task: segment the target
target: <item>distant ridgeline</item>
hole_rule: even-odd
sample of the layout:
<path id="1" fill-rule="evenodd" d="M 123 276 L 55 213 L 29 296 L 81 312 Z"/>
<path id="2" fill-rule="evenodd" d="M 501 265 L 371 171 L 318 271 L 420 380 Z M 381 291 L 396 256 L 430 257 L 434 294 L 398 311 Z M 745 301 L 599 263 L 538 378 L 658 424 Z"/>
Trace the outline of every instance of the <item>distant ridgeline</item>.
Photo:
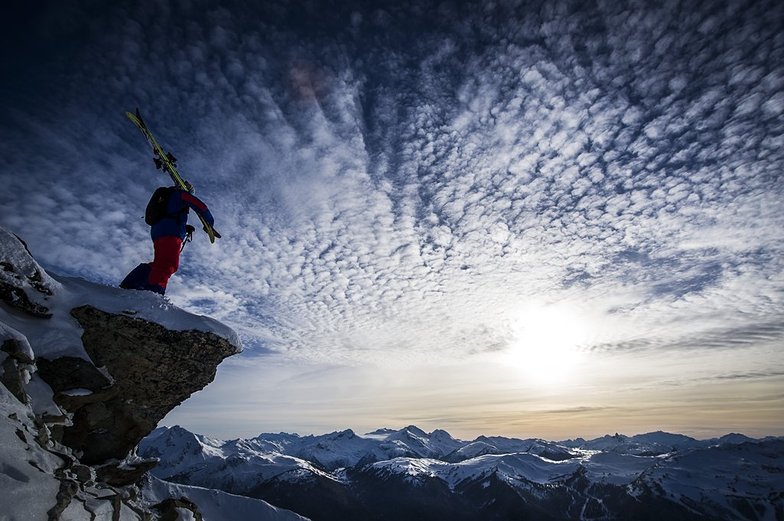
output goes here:
<path id="1" fill-rule="evenodd" d="M 441 429 L 428 434 L 414 426 L 398 430 L 386 429 L 360 436 L 349 430 L 320 436 L 300 436 L 288 434 L 263 434 L 255 438 L 220 441 L 192 433 L 180 427 L 160 428 L 140 443 L 139 454 L 160 459 L 160 464 L 150 472 L 161 479 L 227 491 L 261 499 L 319 521 L 388 520 L 564 520 L 568 519 L 671 520 L 784 519 L 784 438 L 756 440 L 737 434 L 701 441 L 682 435 L 659 432 L 633 436 L 608 436 L 588 441 L 581 439 L 562 442 L 482 436 L 470 442 L 457 440 Z"/>

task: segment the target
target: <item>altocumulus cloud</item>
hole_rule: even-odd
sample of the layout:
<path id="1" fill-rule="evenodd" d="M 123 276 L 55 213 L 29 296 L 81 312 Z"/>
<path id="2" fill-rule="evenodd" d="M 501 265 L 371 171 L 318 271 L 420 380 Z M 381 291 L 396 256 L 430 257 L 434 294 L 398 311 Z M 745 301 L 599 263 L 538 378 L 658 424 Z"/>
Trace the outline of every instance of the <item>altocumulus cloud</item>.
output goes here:
<path id="1" fill-rule="evenodd" d="M 53 270 L 113 284 L 150 252 L 141 213 L 148 194 L 162 179 L 148 165 L 140 137 L 121 115 L 137 104 L 216 214 L 223 238 L 215 248 L 201 238 L 188 247 L 182 271 L 171 284 L 174 301 L 225 320 L 242 332 L 250 348 L 312 359 L 354 363 L 463 357 L 507 349 L 511 324 L 523 303 L 576 303 L 613 324 L 597 341 L 596 351 L 743 347 L 747 340 L 781 343 L 784 317 L 783 239 L 784 57 L 783 7 L 775 2 L 694 3 L 536 2 L 355 3 L 326 10 L 317 2 L 265 2 L 263 6 L 202 1 L 171 2 L 92 9 L 58 5 L 45 23 L 51 49 L 76 26 L 87 34 L 41 62 L 45 69 L 16 64 L 22 77 L 5 87 L 0 222 L 23 235 Z"/>

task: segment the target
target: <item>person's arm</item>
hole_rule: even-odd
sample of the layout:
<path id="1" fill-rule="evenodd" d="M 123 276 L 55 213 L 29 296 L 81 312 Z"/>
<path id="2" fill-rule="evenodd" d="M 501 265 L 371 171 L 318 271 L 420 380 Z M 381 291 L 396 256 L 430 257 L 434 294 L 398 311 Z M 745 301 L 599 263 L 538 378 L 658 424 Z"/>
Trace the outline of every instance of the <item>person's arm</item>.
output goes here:
<path id="1" fill-rule="evenodd" d="M 199 214 L 210 226 L 214 226 L 214 219 L 210 211 L 205 203 L 193 195 L 185 191 L 180 191 L 180 197 L 184 204 L 185 204 Z"/>

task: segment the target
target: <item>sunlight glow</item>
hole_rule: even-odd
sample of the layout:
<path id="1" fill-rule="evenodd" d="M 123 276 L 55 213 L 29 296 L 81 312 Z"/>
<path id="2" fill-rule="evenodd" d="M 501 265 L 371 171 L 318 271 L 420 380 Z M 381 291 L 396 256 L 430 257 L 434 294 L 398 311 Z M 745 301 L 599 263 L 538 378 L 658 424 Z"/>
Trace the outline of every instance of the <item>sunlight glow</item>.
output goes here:
<path id="1" fill-rule="evenodd" d="M 574 377 L 575 370 L 582 357 L 580 347 L 591 342 L 592 330 L 591 321 L 577 307 L 564 304 L 528 306 L 516 312 L 511 324 L 512 340 L 506 358 L 506 362 L 520 369 L 525 375 L 527 380 L 538 385 L 549 385 L 558 384 Z"/>

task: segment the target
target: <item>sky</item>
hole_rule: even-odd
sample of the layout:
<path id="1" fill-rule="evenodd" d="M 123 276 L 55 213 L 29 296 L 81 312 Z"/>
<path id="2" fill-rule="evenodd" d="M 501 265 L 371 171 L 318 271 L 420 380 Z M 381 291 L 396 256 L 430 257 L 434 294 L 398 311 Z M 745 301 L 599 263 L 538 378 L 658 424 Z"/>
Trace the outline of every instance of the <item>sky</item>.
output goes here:
<path id="1" fill-rule="evenodd" d="M 318 434 L 352 427 L 358 434 L 382 427 L 442 428 L 465 440 L 483 434 L 556 439 L 666 430 L 704 438 L 736 431 L 754 436 L 784 435 L 784 4 L 775 1 L 589 2 L 265 1 L 162 0 L 157 2 L 43 2 L 4 9 L 0 69 L 0 225 L 24 237 L 37 259 L 52 273 L 113 285 L 153 251 L 142 213 L 151 192 L 168 180 L 154 168 L 146 142 L 123 113 L 136 108 L 211 209 L 222 237 L 212 246 L 202 232 L 187 246 L 166 297 L 186 310 L 220 319 L 242 335 L 245 351 L 221 365 L 215 381 L 163 420 L 223 439 L 279 431 Z"/>

